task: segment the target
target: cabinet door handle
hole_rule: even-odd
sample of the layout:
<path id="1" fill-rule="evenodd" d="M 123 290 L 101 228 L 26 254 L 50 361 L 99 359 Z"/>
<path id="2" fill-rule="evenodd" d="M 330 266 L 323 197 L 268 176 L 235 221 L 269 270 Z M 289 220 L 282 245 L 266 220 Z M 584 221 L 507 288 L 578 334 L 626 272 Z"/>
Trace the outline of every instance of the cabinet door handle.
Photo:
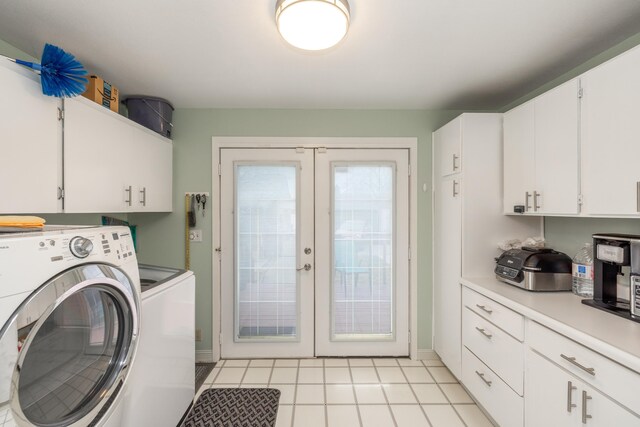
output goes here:
<path id="1" fill-rule="evenodd" d="M 574 386 L 573 386 L 572 382 L 568 380 L 567 391 L 567 412 L 571 413 L 573 408 L 577 407 L 575 406 L 577 405 L 572 403 L 572 392 L 578 388 Z"/>
<path id="2" fill-rule="evenodd" d="M 587 414 L 587 401 L 591 399 L 592 399 L 592 397 L 588 395 L 586 391 L 582 391 L 582 424 L 586 424 L 588 419 L 592 418 L 592 415 Z"/>
<path id="3" fill-rule="evenodd" d="M 143 189 L 139 191 L 141 196 L 140 203 L 144 206 L 146 206 L 146 187 L 143 187 Z"/>
<path id="4" fill-rule="evenodd" d="M 637 212 L 640 212 L 640 181 L 636 183 L 636 204 Z"/>
<path id="5" fill-rule="evenodd" d="M 475 372 L 483 381 L 487 386 L 491 387 L 492 383 L 493 382 L 488 380 L 484 377 L 485 375 L 485 374 L 478 371 L 475 371 Z"/>
<path id="6" fill-rule="evenodd" d="M 532 194 L 527 191 L 527 192 L 525 192 L 525 211 L 528 212 L 531 208 L 530 204 L 529 203 L 530 198 Z"/>
<path id="7" fill-rule="evenodd" d="M 125 187 L 125 193 L 127 193 L 127 198 L 125 201 L 130 207 L 132 204 L 132 186 L 127 186 L 129 187 Z"/>
<path id="8" fill-rule="evenodd" d="M 453 197 L 455 197 L 459 195 L 459 191 L 457 191 L 457 187 L 459 184 L 458 182 L 454 180 L 453 183 L 452 189 L 452 193 Z"/>
<path id="9" fill-rule="evenodd" d="M 485 305 L 481 305 L 477 304 L 475 305 L 486 313 L 488 314 L 492 314 L 493 310 L 488 309 Z"/>
<path id="10" fill-rule="evenodd" d="M 490 339 L 492 338 L 492 334 L 487 333 L 485 329 L 483 328 L 476 327 L 474 328 L 487 338 Z"/>
<path id="11" fill-rule="evenodd" d="M 538 198 L 541 197 L 541 194 L 534 190 L 533 194 L 534 210 L 536 213 L 540 207 L 538 204 Z"/>
<path id="12" fill-rule="evenodd" d="M 560 355 L 560 356 L 575 366 L 581 369 L 589 374 L 593 376 L 595 376 L 595 369 L 590 367 L 586 367 L 578 362 L 577 362 L 575 357 L 570 357 L 563 354 Z"/>
<path id="13" fill-rule="evenodd" d="M 452 162 L 453 170 L 454 172 L 458 170 L 458 167 L 456 162 L 459 158 L 460 157 L 455 154 L 453 154 L 452 157 Z"/>

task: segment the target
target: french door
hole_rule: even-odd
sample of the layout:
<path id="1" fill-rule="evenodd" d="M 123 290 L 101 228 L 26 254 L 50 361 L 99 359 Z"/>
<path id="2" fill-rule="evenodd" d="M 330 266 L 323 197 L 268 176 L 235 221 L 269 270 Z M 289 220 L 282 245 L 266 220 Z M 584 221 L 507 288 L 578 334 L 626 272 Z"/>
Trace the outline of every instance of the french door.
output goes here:
<path id="1" fill-rule="evenodd" d="M 350 149 L 266 148 L 262 149 L 221 149 L 220 209 L 221 257 L 221 357 L 226 358 L 249 357 L 292 357 L 383 355 L 392 356 L 408 355 L 409 272 L 408 149 Z"/>

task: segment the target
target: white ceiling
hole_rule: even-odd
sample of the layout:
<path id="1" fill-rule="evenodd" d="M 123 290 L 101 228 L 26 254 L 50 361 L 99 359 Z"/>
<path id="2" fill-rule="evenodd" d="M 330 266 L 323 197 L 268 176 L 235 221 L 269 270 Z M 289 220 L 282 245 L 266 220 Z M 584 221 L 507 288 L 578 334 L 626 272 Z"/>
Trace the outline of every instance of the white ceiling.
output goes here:
<path id="1" fill-rule="evenodd" d="M 144 93 L 167 98 L 178 107 L 259 108 L 291 108 L 492 109 L 504 105 L 640 30 L 640 0 L 350 0 L 353 21 L 348 35 L 339 46 L 321 53 L 307 53 L 288 46 L 279 36 L 274 23 L 275 0 L 116 0 L 100 2 L 87 0 L 0 0 L 0 38 L 37 57 L 45 41 L 56 44 L 76 55 L 92 73 L 101 75 L 121 89 L 122 94 Z"/>

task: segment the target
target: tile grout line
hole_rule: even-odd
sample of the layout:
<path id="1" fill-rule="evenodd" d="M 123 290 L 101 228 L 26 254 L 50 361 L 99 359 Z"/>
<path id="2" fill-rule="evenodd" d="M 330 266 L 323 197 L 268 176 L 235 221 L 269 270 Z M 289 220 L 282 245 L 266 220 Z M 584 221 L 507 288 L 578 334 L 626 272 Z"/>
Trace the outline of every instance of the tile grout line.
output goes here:
<path id="1" fill-rule="evenodd" d="M 411 382 L 409 382 L 409 379 L 404 370 L 402 366 L 400 366 L 400 369 L 402 374 L 405 378 L 413 395 L 417 402 L 419 407 L 427 421 L 427 423 L 430 427 L 434 427 L 431 421 L 427 415 L 415 391 Z M 426 367 L 424 368 L 428 371 L 427 372 L 431 377 L 431 375 L 427 368 Z M 424 367 L 424 363 L 421 362 L 423 365 Z M 434 380 L 435 382 L 435 377 Z"/>
<path id="2" fill-rule="evenodd" d="M 295 426 L 294 425 L 297 405 L 297 400 L 298 382 L 300 366 L 300 359 L 297 360 L 296 371 L 296 377 L 295 381 L 296 383 L 294 387 L 294 391 L 293 406 L 292 410 L 291 427 Z"/>
<path id="3" fill-rule="evenodd" d="M 363 426 L 362 416 L 361 415 L 360 410 L 360 406 L 358 402 L 357 395 L 355 389 L 355 385 L 353 381 L 353 377 L 351 369 L 351 365 L 347 359 L 347 367 L 349 374 L 349 376 L 351 381 L 351 385 L 352 393 L 353 395 L 359 422 L 361 427 Z"/>
<path id="4" fill-rule="evenodd" d="M 441 384 L 437 381 L 435 377 L 427 367 L 427 370 L 432 377 L 433 377 L 436 384 L 438 388 L 445 397 L 450 406 L 461 421 L 463 425 L 463 426 L 467 427 L 467 425 L 458 412 L 455 408 L 449 397 L 444 391 L 441 386 Z M 459 385 L 459 382 L 454 383 Z M 445 383 L 448 384 L 450 383 Z"/>
<path id="5" fill-rule="evenodd" d="M 384 396 L 387 403 L 387 408 L 390 414 L 395 427 L 398 427 L 397 420 L 396 422 L 395 417 L 391 408 L 391 404 L 390 403 L 386 392 L 380 380 L 380 377 L 377 368 L 374 363 L 374 373 L 375 371 L 377 377 Z"/>
<path id="6" fill-rule="evenodd" d="M 327 400 L 326 383 L 326 379 L 325 364 L 323 359 L 322 361 L 322 367 L 323 383 L 322 388 L 323 386 L 323 397 L 324 405 L 325 423 L 325 427 L 329 427 L 328 413 Z"/>

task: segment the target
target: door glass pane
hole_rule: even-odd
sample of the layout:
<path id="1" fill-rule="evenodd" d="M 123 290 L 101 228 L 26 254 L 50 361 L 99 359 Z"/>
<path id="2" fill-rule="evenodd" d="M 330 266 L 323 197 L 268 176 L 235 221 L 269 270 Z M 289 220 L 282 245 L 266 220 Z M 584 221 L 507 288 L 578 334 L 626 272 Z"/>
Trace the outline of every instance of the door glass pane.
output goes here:
<path id="1" fill-rule="evenodd" d="M 297 165 L 239 165 L 235 166 L 236 192 L 236 242 L 235 273 L 236 311 L 236 339 L 296 339 L 298 326 L 297 311 L 298 292 L 296 267 L 297 241 Z"/>
<path id="2" fill-rule="evenodd" d="M 332 169 L 333 180 L 332 279 L 332 338 L 336 340 L 344 339 L 388 340 L 393 338 L 394 258 L 394 164 L 345 164 L 335 163 Z"/>
<path id="3" fill-rule="evenodd" d="M 113 371 L 121 368 L 115 363 L 123 349 L 122 309 L 111 293 L 96 287 L 82 290 L 66 299 L 55 309 L 38 330 L 28 349 L 21 367 L 18 392 L 21 409 L 29 421 L 38 425 L 67 425 L 87 414 L 101 400 L 103 391 L 108 387 Z M 30 324 L 18 330 L 18 337 L 26 337 L 34 325 Z"/>

